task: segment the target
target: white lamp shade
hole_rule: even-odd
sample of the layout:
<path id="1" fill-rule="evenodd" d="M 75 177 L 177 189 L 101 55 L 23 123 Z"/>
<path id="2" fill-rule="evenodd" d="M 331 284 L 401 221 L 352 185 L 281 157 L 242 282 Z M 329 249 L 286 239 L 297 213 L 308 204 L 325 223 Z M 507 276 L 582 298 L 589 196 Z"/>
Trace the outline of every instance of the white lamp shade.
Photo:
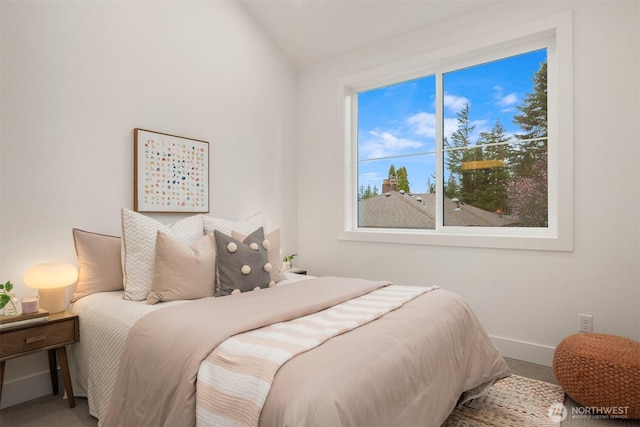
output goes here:
<path id="1" fill-rule="evenodd" d="M 24 276 L 24 282 L 29 287 L 39 289 L 54 289 L 68 286 L 76 282 L 78 278 L 78 272 L 75 266 L 68 263 L 54 262 L 38 264 L 28 269 Z"/>

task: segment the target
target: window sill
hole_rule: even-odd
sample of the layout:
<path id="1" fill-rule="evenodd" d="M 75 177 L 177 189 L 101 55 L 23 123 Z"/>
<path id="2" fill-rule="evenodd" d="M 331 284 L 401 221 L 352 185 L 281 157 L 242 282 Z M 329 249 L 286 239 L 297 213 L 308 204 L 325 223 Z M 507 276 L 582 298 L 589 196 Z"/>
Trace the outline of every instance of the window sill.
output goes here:
<path id="1" fill-rule="evenodd" d="M 449 232 L 444 233 L 430 230 L 355 229 L 355 230 L 339 231 L 338 240 L 378 243 L 424 245 L 508 249 L 554 251 L 573 251 L 573 243 L 571 238 L 553 235 L 519 235 L 515 234 L 505 235 L 473 234 L 468 232 L 464 234 L 456 234 Z"/>

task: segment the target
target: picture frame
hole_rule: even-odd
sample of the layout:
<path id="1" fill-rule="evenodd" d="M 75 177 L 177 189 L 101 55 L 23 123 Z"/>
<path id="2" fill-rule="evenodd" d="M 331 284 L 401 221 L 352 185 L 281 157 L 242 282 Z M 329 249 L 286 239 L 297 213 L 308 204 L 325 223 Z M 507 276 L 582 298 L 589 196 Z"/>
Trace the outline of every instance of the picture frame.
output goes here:
<path id="1" fill-rule="evenodd" d="M 134 212 L 209 213 L 209 143 L 205 141 L 168 134 L 139 128 L 134 128 Z"/>

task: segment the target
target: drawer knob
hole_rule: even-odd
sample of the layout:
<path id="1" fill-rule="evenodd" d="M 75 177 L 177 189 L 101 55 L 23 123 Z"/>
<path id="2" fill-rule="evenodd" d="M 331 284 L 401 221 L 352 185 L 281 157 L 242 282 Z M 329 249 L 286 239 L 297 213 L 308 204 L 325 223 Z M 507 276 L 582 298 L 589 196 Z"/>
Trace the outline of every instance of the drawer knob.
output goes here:
<path id="1" fill-rule="evenodd" d="M 46 340 L 46 335 L 38 335 L 40 336 L 29 337 L 25 339 L 25 343 L 28 344 Z"/>

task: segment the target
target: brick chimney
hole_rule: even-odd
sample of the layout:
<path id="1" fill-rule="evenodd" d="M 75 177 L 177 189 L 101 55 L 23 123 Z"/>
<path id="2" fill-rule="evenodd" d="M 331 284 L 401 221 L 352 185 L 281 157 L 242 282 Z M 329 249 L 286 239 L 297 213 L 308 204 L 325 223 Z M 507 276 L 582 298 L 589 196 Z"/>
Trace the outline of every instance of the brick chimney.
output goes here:
<path id="1" fill-rule="evenodd" d="M 383 194 L 394 191 L 397 191 L 397 181 L 394 177 L 389 179 L 385 179 L 383 180 L 382 191 Z"/>

